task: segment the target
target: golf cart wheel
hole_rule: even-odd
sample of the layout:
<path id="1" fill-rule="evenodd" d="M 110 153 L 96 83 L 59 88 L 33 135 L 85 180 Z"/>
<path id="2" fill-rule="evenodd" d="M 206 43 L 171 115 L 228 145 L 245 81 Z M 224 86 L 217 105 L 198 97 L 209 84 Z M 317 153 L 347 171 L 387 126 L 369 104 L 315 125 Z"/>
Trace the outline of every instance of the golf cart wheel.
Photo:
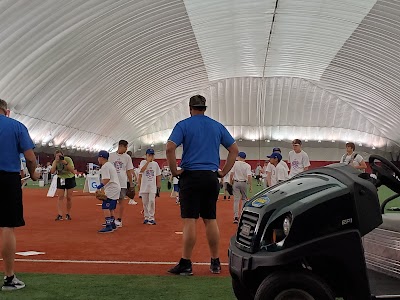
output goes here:
<path id="1" fill-rule="evenodd" d="M 252 296 L 249 290 L 243 286 L 239 280 L 234 278 L 232 278 L 232 287 L 235 295 L 238 300 L 249 300 L 254 299 L 254 296 Z"/>
<path id="2" fill-rule="evenodd" d="M 335 300 L 333 293 L 327 284 L 323 280 L 311 273 L 303 271 L 304 272 L 279 272 L 273 273 L 264 279 L 260 285 L 255 296 L 254 300 L 331 300 Z"/>

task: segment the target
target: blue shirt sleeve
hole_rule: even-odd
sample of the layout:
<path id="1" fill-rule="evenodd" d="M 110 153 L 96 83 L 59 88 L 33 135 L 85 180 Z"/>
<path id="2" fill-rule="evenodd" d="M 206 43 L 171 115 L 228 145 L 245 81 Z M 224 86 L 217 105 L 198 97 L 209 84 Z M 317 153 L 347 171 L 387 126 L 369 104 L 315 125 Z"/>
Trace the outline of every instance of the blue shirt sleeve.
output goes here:
<path id="1" fill-rule="evenodd" d="M 168 140 L 174 142 L 178 148 L 183 142 L 184 137 L 183 130 L 180 123 L 178 123 L 174 128 Z"/>
<path id="2" fill-rule="evenodd" d="M 231 135 L 226 128 L 226 127 L 221 124 L 221 129 L 222 133 L 221 138 L 221 143 L 226 149 L 230 147 L 235 141 L 235 140 Z"/>
<path id="3" fill-rule="evenodd" d="M 19 124 L 18 133 L 18 142 L 19 152 L 22 153 L 30 149 L 34 149 L 36 147 L 35 146 L 29 134 L 27 129 L 23 124 Z"/>

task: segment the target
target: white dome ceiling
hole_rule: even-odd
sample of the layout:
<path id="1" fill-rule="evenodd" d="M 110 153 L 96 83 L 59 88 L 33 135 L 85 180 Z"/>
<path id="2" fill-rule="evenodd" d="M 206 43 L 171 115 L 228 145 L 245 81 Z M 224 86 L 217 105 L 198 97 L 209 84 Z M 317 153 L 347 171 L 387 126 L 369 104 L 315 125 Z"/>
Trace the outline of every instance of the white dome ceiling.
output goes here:
<path id="1" fill-rule="evenodd" d="M 207 97 L 207 114 L 225 124 L 235 138 L 252 139 L 288 140 L 298 137 L 303 139 L 329 141 L 353 141 L 368 147 L 376 147 L 387 151 L 398 150 L 400 142 L 400 83 L 400 1 L 352 0 L 327 1 L 323 0 L 188 0 L 180 1 L 74 0 L 12 0 L 0 2 L 0 97 L 8 101 L 14 117 L 27 125 L 32 137 L 38 144 L 96 150 L 113 148 L 118 139 L 125 139 L 134 144 L 136 150 L 141 147 L 165 142 L 176 122 L 189 116 L 188 98 L 197 92 Z"/>

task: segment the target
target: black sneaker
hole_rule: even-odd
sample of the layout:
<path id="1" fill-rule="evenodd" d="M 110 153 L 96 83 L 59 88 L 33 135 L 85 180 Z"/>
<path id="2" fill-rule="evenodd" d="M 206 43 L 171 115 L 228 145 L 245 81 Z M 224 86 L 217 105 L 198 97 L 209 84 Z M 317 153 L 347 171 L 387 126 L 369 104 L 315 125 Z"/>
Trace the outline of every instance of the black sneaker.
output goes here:
<path id="1" fill-rule="evenodd" d="M 58 215 L 55 220 L 56 221 L 64 220 L 62 219 L 64 218 L 60 215 Z"/>
<path id="2" fill-rule="evenodd" d="M 168 270 L 169 273 L 177 275 L 189 276 L 193 275 L 192 270 L 192 264 L 190 260 L 185 260 L 181 259 L 179 263 L 174 267 Z"/>
<path id="3" fill-rule="evenodd" d="M 210 269 L 211 273 L 215 274 L 219 274 L 221 271 L 221 265 L 219 259 L 220 258 L 213 259 L 212 257 L 211 260 Z"/>
<path id="4" fill-rule="evenodd" d="M 21 289 L 25 287 L 25 286 L 24 282 L 21 281 L 14 275 L 11 279 L 6 277 L 5 275 L 4 280 L 4 282 L 2 287 L 2 291 L 11 291 Z"/>
<path id="5" fill-rule="evenodd" d="M 68 214 L 66 214 L 66 220 L 72 220 L 71 216 Z"/>
<path id="6" fill-rule="evenodd" d="M 239 219 L 236 217 L 235 217 L 233 222 L 234 224 L 238 224 L 239 223 Z"/>
<path id="7" fill-rule="evenodd" d="M 226 200 L 226 196 L 225 195 L 223 199 Z"/>

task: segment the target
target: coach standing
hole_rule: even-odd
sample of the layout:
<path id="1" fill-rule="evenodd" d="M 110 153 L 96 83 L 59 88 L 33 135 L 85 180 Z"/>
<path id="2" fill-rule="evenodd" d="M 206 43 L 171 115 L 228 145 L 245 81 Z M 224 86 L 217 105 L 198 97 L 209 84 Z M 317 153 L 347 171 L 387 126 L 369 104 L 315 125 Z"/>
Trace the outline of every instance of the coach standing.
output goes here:
<path id="1" fill-rule="evenodd" d="M 20 170 L 21 168 L 20 153 L 24 154 L 28 170 L 33 181 L 38 179 L 38 174 L 35 173 L 36 163 L 36 158 L 33 151 L 34 145 L 29 135 L 27 128 L 21 123 L 8 117 L 10 112 L 7 108 L 7 103 L 0 99 L 0 190 L 4 192 L 1 197 L 0 222 L 0 226 L 2 230 L 2 247 L 1 254 L 3 259 L 5 272 L 4 283 L 2 287 L 2 291 L 10 291 L 23 288 L 25 285 L 22 281 L 18 280 L 14 273 L 14 263 L 16 248 L 16 242 L 14 228 L 24 226 L 21 180 Z"/>
<path id="2" fill-rule="evenodd" d="M 193 249 L 196 242 L 196 222 L 199 217 L 203 219 L 206 229 L 206 234 L 211 254 L 210 271 L 215 274 L 220 273 L 221 267 L 219 259 L 219 230 L 216 218 L 216 204 L 219 193 L 219 184 L 218 177 L 223 178 L 231 169 L 238 153 L 238 148 L 234 139 L 223 125 L 204 115 L 206 108 L 206 99 L 200 95 L 196 95 L 190 98 L 189 105 L 191 117 L 179 122 L 173 130 L 166 147 L 166 155 L 171 172 L 173 176 L 179 176 L 181 218 L 183 219 L 183 246 L 182 257 L 177 265 L 168 272 L 179 275 L 193 275 L 191 259 Z M 218 171 L 220 160 L 219 151 L 221 143 L 229 152 L 228 157 L 222 171 Z M 181 170 L 177 170 L 175 149 L 183 143 L 183 151 L 181 163 Z"/>

